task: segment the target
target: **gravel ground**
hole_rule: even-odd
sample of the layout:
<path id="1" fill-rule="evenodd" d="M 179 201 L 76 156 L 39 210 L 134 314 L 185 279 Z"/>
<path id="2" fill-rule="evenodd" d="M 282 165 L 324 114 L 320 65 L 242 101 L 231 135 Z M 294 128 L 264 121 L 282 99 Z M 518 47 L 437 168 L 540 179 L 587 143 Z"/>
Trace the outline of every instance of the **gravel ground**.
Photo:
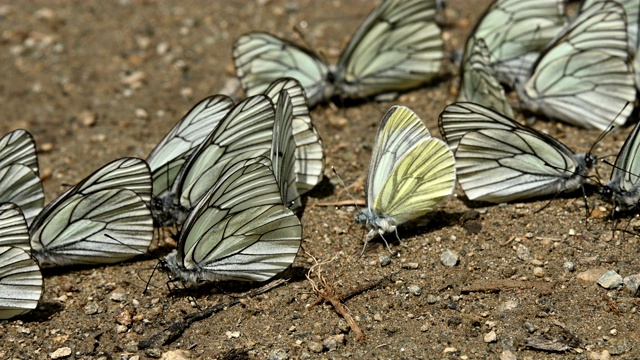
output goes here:
<path id="1" fill-rule="evenodd" d="M 76 358 L 81 359 L 299 358 L 550 359 L 639 359 L 638 299 L 629 286 L 597 285 L 601 276 L 611 269 L 624 278 L 640 273 L 638 236 L 611 231 L 614 225 L 608 218 L 610 207 L 595 195 L 588 196 L 593 213 L 586 219 L 583 200 L 577 195 L 524 203 L 471 209 L 455 197 L 448 198 L 423 224 L 403 226 L 399 233 L 403 243 L 390 243 L 401 255 L 392 258 L 380 240 L 371 242 L 362 257 L 358 257 L 365 231 L 353 223 L 354 206 L 324 206 L 328 203 L 350 200 L 329 170 L 334 165 L 358 198 L 364 198 L 364 180 L 377 125 L 385 111 L 395 103 L 411 106 L 437 135 L 437 116 L 445 105 L 455 100 L 457 76 L 406 94 L 392 102 L 363 104 L 346 108 L 320 106 L 311 113 L 326 146 L 327 170 L 325 182 L 307 198 L 303 217 L 304 245 L 292 269 L 284 277 L 290 281 L 257 296 L 237 298 L 257 287 L 245 284 L 221 284 L 183 291 L 168 291 L 166 275 L 151 272 L 157 260 L 174 246 L 169 230 L 160 233 L 150 259 L 99 268 L 73 268 L 45 272 L 45 290 L 40 308 L 22 319 L 0 322 L 0 359 Z M 2 134 L 19 127 L 31 131 L 37 142 L 47 202 L 106 162 L 122 156 L 144 157 L 196 100 L 221 91 L 240 93 L 232 73 L 231 46 L 236 37 L 251 30 L 265 30 L 306 44 L 334 63 L 355 28 L 373 7 L 368 0 L 341 1 L 170 2 L 121 0 L 107 2 L 25 1 L 0 5 L 0 101 Z M 444 19 L 447 51 L 459 50 L 488 1 L 450 0 Z M 600 133 L 540 120 L 535 124 L 577 151 L 587 151 Z M 599 156 L 615 155 L 631 128 L 608 134 L 593 150 Z M 366 338 L 364 342 L 337 311 L 352 317 Z M 335 303 L 310 306 L 317 298 L 313 285 Z M 624 219 L 619 225 L 633 231 L 640 223 Z M 169 337 L 170 325 L 184 330 L 179 336 Z M 220 310 L 206 318 L 203 309 Z M 304 275 L 313 267 L 312 284 Z M 142 293 L 150 280 L 150 294 Z"/>

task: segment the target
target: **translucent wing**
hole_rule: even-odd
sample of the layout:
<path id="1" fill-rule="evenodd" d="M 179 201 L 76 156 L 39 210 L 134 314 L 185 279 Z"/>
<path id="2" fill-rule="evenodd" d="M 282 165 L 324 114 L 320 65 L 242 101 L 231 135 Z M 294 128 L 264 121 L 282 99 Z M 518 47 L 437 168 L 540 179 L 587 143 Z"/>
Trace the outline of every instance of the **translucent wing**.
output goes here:
<path id="1" fill-rule="evenodd" d="M 248 159 L 260 156 L 268 156 L 271 148 L 273 128 L 275 113 L 273 105 L 265 95 L 258 95 L 249 98 L 236 105 L 193 153 L 182 167 L 174 183 L 172 191 L 176 195 L 175 204 L 182 209 L 191 209 L 209 190 L 225 170 L 232 158 L 239 162 L 241 158 Z M 177 221 L 184 220 L 183 210 L 175 210 L 179 214 L 174 214 Z"/>
<path id="2" fill-rule="evenodd" d="M 638 136 L 640 132 L 640 123 L 638 123 L 627 138 L 618 155 L 608 183 L 600 189 L 600 193 L 612 198 L 613 202 L 616 206 L 615 211 L 623 211 L 637 208 L 640 204 L 640 137 Z"/>
<path id="3" fill-rule="evenodd" d="M 557 147 L 541 134 L 533 130 L 518 128 L 509 130 L 496 128 L 468 132 L 462 138 L 455 153 L 458 180 L 467 197 L 472 200 L 500 203 L 548 195 L 555 195 L 564 191 L 568 192 L 578 189 L 586 180 L 588 171 L 594 162 L 590 155 L 575 154 L 564 147 Z"/>
<path id="4" fill-rule="evenodd" d="M 26 251 L 18 247 L 0 246 L 0 319 L 7 319 L 24 314 L 36 308 L 42 296 L 43 288 L 43 279 L 37 263 Z"/>
<path id="5" fill-rule="evenodd" d="M 623 8 L 614 2 L 597 2 L 582 13 L 548 46 L 534 66 L 532 75 L 524 86 L 517 86 L 518 93 L 525 107 L 532 112 L 587 128 L 606 129 L 613 119 L 617 125 L 624 124 L 634 108 L 626 104 L 635 102 L 636 92 L 634 74 L 629 62 L 625 16 Z"/>
<path id="6" fill-rule="evenodd" d="M 30 224 L 36 216 L 42 211 L 44 204 L 44 196 L 43 187 L 39 177 L 30 167 L 20 164 L 15 164 L 0 168 L 0 203 L 14 203 L 20 207 L 25 217 L 28 224 Z"/>
<path id="7" fill-rule="evenodd" d="M 294 213 L 283 205 L 278 187 L 273 174 L 269 167 L 260 163 L 242 162 L 233 166 L 219 178 L 219 180 L 191 212 L 185 222 L 179 238 L 177 253 L 170 254 L 166 260 L 168 268 L 177 276 L 188 282 L 230 280 L 263 281 L 271 278 L 291 265 L 295 258 L 301 243 L 301 225 Z"/>
<path id="8" fill-rule="evenodd" d="M 0 169 L 12 165 L 19 164 L 29 167 L 37 176 L 39 173 L 35 142 L 30 133 L 25 130 L 19 129 L 9 133 L 0 139 Z"/>
<path id="9" fill-rule="evenodd" d="M 153 178 L 153 195 L 158 197 L 170 189 L 180 168 L 187 158 L 215 127 L 233 106 L 233 102 L 229 97 L 222 95 L 216 95 L 204 99 L 195 105 L 154 148 L 147 159 Z"/>
<path id="10" fill-rule="evenodd" d="M 522 83 L 527 79 L 533 64 L 538 57 L 540 52 L 547 44 L 563 28 L 565 23 L 564 16 L 565 12 L 563 0 L 496 0 L 487 10 L 478 23 L 472 33 L 475 38 L 481 38 L 485 40 L 490 55 L 492 67 L 497 71 L 498 80 L 511 86 L 518 82 Z M 466 52 L 471 53 L 471 44 L 467 43 Z"/>
<path id="11" fill-rule="evenodd" d="M 528 131 L 528 127 L 521 125 L 512 119 L 486 107 L 475 103 L 467 102 L 449 104 L 439 116 L 439 124 L 440 132 L 442 136 L 452 149 L 456 149 L 460 140 L 467 132 L 487 129 L 521 130 Z M 572 152 L 566 146 L 552 137 L 539 132 L 538 136 L 542 137 L 555 147 L 562 148 L 564 152 Z"/>
<path id="12" fill-rule="evenodd" d="M 627 22 L 628 44 L 629 50 L 633 53 L 635 53 L 638 47 L 638 26 L 640 10 L 640 0 L 617 0 L 615 1 L 624 8 L 626 16 Z M 580 7 L 580 12 L 584 12 L 597 2 L 603 0 L 583 0 Z"/>
<path id="13" fill-rule="evenodd" d="M 283 201 L 290 209 L 295 210 L 301 206 L 300 196 L 296 187 L 296 174 L 294 170 L 295 162 L 295 152 L 296 148 L 292 132 L 293 106 L 287 91 L 283 90 L 279 95 L 275 110 L 275 120 L 273 130 L 273 137 L 270 158 L 274 174 L 281 193 L 281 197 Z"/>
<path id="14" fill-rule="evenodd" d="M 264 93 L 272 82 L 281 78 L 290 77 L 298 80 L 305 90 L 308 98 L 310 108 L 330 98 L 333 94 L 333 86 L 327 80 L 329 76 L 329 68 L 313 53 L 267 33 L 253 32 L 239 37 L 234 44 L 233 55 L 237 74 L 248 97 Z"/>
<path id="15" fill-rule="evenodd" d="M 30 241 L 28 229 L 26 221 L 19 207 L 11 203 L 2 203 L 0 206 L 0 246 L 4 247 L 9 246 L 18 247 L 30 253 Z"/>
<path id="16" fill-rule="evenodd" d="M 459 103 L 468 101 L 480 104 L 493 109 L 509 117 L 513 117 L 513 111 L 510 104 L 507 102 L 503 87 L 497 80 L 495 71 L 490 64 L 489 52 L 483 39 L 476 39 L 473 37 L 468 40 L 471 52 L 467 54 L 462 66 L 462 72 L 458 98 Z"/>
<path id="17" fill-rule="evenodd" d="M 290 78 L 285 78 L 274 81 L 264 93 L 271 98 L 274 104 L 278 102 L 280 91 L 286 90 L 290 98 L 293 105 L 293 135 L 296 146 L 295 155 L 295 161 L 296 183 L 299 194 L 303 194 L 310 190 L 321 181 L 324 171 L 324 153 L 321 139 L 311 121 L 305 91 L 296 79 Z"/>
<path id="18" fill-rule="evenodd" d="M 411 89 L 431 80 L 438 74 L 444 57 L 441 31 L 435 22 L 436 5 L 434 0 L 386 0 L 366 18 L 354 34 L 340 58 L 335 74 L 336 84 L 342 97 L 361 98 L 384 93 L 401 91 Z"/>
<path id="19" fill-rule="evenodd" d="M 42 266 L 82 264 L 90 265 L 120 262 L 146 253 L 153 236 L 153 223 L 150 211 L 140 196 L 131 190 L 111 188 L 86 194 L 78 193 L 69 194 L 57 202 L 55 207 L 46 209 L 36 220 L 30 230 L 32 252 Z"/>

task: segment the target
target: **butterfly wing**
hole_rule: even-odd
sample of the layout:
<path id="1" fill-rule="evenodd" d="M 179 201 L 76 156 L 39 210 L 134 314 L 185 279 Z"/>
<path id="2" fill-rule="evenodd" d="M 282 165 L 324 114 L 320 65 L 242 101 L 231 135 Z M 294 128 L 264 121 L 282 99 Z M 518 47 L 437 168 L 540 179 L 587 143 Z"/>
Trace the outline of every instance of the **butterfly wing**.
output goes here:
<path id="1" fill-rule="evenodd" d="M 18 247 L 28 252 L 30 251 L 30 241 L 28 229 L 26 221 L 20 209 L 17 205 L 10 203 L 2 203 L 0 206 L 0 246 L 3 247 L 9 246 Z"/>
<path id="2" fill-rule="evenodd" d="M 292 132 L 293 106 L 287 91 L 283 90 L 279 95 L 275 110 L 275 118 L 273 130 L 273 137 L 270 158 L 274 174 L 279 188 L 283 202 L 293 210 L 298 209 L 301 205 L 300 196 L 298 193 L 296 185 L 296 174 L 294 170 L 295 164 L 295 152 L 296 148 Z"/>
<path id="3" fill-rule="evenodd" d="M 264 93 L 271 98 L 274 104 L 278 103 L 280 91 L 284 90 L 289 94 L 293 108 L 293 126 L 292 131 L 296 147 L 295 152 L 295 162 L 296 182 L 298 193 L 303 194 L 310 190 L 321 181 L 324 171 L 324 154 L 322 142 L 316 129 L 313 125 L 309 113 L 305 91 L 298 81 L 292 78 L 277 79 Z"/>
<path id="4" fill-rule="evenodd" d="M 615 207 L 615 211 L 624 211 L 637 208 L 640 202 L 640 137 L 638 136 L 640 132 L 640 123 L 637 124 L 629 135 L 617 156 L 609 181 L 600 189 L 600 193 L 612 198 Z"/>
<path id="5" fill-rule="evenodd" d="M 496 71 L 498 80 L 511 86 L 516 83 L 526 81 L 533 64 L 546 44 L 558 34 L 565 24 L 564 0 L 496 0 L 487 10 L 478 23 L 472 33 L 475 38 L 481 38 L 485 40 L 490 56 L 492 66 Z M 470 54 L 472 44 L 468 43 L 465 51 Z"/>
<path id="6" fill-rule="evenodd" d="M 634 74 L 629 62 L 625 16 L 623 7 L 614 2 L 597 2 L 580 13 L 570 26 L 563 30 L 541 55 L 534 67 L 533 73 L 524 86 L 517 86 L 518 93 L 526 108 L 530 111 L 586 128 L 606 129 L 613 120 L 619 125 L 624 124 L 634 108 L 626 104 L 635 102 L 636 94 Z"/>
<path id="7" fill-rule="evenodd" d="M 301 243 L 301 225 L 294 213 L 283 205 L 278 187 L 273 174 L 269 167 L 261 163 L 249 162 L 240 162 L 231 167 L 196 206 L 186 220 L 180 235 L 178 250 L 173 262 L 169 260 L 169 267 L 186 281 L 210 280 L 208 281 L 231 280 L 263 281 L 271 278 L 288 267 L 294 260 Z"/>
<path id="8" fill-rule="evenodd" d="M 30 256 L 28 252 L 18 247 L 0 246 L 0 319 L 7 319 L 24 314 L 36 308 L 42 296 L 44 283 L 41 272 L 35 260 Z"/>
<path id="9" fill-rule="evenodd" d="M 467 197 L 472 200 L 500 203 L 548 195 L 555 195 L 563 191 L 573 191 L 580 187 L 586 180 L 588 168 L 583 156 L 576 155 L 553 145 L 535 131 L 515 128 L 510 130 L 500 129 L 488 129 L 468 132 L 462 138 L 455 153 L 458 180 Z"/>
<path id="10" fill-rule="evenodd" d="M 366 18 L 354 34 L 340 58 L 335 75 L 337 85 L 342 96 L 349 98 L 361 98 L 384 93 L 401 91 L 411 89 L 431 80 L 439 73 L 444 55 L 441 31 L 435 22 L 436 4 L 434 0 L 386 0 Z"/>
<path id="11" fill-rule="evenodd" d="M 37 176 L 39 173 L 39 169 L 37 159 L 35 142 L 30 133 L 25 130 L 19 129 L 9 133 L 0 139 L 0 169 L 15 164 L 20 164 L 29 167 Z"/>
<path id="12" fill-rule="evenodd" d="M 272 82 L 281 78 L 290 77 L 299 81 L 306 91 L 310 107 L 326 100 L 333 94 L 333 87 L 327 80 L 329 76 L 329 68 L 313 53 L 267 33 L 253 32 L 239 37 L 234 44 L 233 51 L 233 56 L 237 74 L 247 95 L 252 96 L 264 93 Z"/>
<path id="13" fill-rule="evenodd" d="M 145 254 L 153 237 L 153 223 L 150 211 L 141 197 L 133 191 L 122 188 L 112 188 L 86 194 L 76 193 L 66 196 L 58 202 L 55 208 L 51 208 L 34 222 L 38 226 L 30 228 L 32 252 L 42 266 L 55 265 L 62 266 L 74 264 L 86 264 L 90 265 L 120 262 L 142 254 Z"/>
<path id="14" fill-rule="evenodd" d="M 508 103 L 502 86 L 498 81 L 496 77 L 496 73 L 490 64 L 490 57 L 489 52 L 483 39 L 476 39 L 473 37 L 469 39 L 471 52 L 467 54 L 462 66 L 462 72 L 458 98 L 458 102 L 471 102 L 483 105 L 493 109 L 509 117 L 513 117 L 513 111 L 510 104 Z"/>
<path id="15" fill-rule="evenodd" d="M 0 169 L 0 203 L 14 203 L 20 207 L 25 217 L 28 224 L 31 224 L 35 217 L 42 211 L 44 204 L 44 195 L 43 186 L 37 174 L 30 167 L 20 164 L 13 164 Z"/>
<path id="16" fill-rule="evenodd" d="M 229 97 L 222 95 L 215 95 L 204 99 L 194 106 L 155 147 L 146 159 L 152 173 L 153 183 L 153 196 L 158 197 L 170 189 L 180 168 L 187 158 L 215 127 L 233 106 L 233 102 Z"/>
<path id="17" fill-rule="evenodd" d="M 267 96 L 257 95 L 244 100 L 236 105 L 193 153 L 184 164 L 176 178 L 172 191 L 176 196 L 176 203 L 184 209 L 191 209 L 208 191 L 228 165 L 231 159 L 238 161 L 242 158 L 249 159 L 258 156 L 268 156 L 272 145 L 272 138 L 275 113 L 273 105 Z M 183 214 L 174 214 L 178 221 L 184 220 Z"/>

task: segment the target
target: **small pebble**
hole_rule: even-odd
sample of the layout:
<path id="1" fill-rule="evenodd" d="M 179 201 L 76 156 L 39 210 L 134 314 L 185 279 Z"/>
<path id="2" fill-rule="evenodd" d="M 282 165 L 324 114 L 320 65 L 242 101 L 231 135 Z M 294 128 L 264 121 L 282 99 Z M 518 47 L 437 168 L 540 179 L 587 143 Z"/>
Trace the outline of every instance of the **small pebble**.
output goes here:
<path id="1" fill-rule="evenodd" d="M 375 321 L 382 321 L 383 319 L 380 313 L 375 313 L 373 317 Z"/>
<path id="2" fill-rule="evenodd" d="M 109 299 L 115 302 L 122 302 L 126 300 L 127 298 L 127 293 L 119 292 L 112 292 Z"/>
<path id="3" fill-rule="evenodd" d="M 338 323 L 338 330 L 342 333 L 347 333 L 350 331 L 350 327 L 349 326 L 345 321 L 341 320 Z"/>
<path id="4" fill-rule="evenodd" d="M 526 330 L 530 333 L 534 333 L 537 329 L 537 327 L 533 324 L 529 322 L 526 322 L 523 324 Z"/>
<path id="5" fill-rule="evenodd" d="M 415 270 L 419 268 L 419 264 L 417 263 L 409 262 L 411 263 L 406 263 L 402 264 L 401 268 L 406 269 Z"/>
<path id="6" fill-rule="evenodd" d="M 389 265 L 391 262 L 391 258 L 388 254 L 384 254 L 379 256 L 379 265 L 382 267 Z"/>
<path id="7" fill-rule="evenodd" d="M 49 354 L 50 358 L 53 359 L 62 359 L 67 357 L 71 355 L 72 351 L 71 348 L 67 347 L 62 347 Z"/>
<path id="8" fill-rule="evenodd" d="M 441 256 L 440 259 L 441 262 L 444 266 L 451 267 L 455 266 L 458 262 L 459 261 L 459 257 L 456 253 L 452 251 L 447 249 Z"/>
<path id="9" fill-rule="evenodd" d="M 100 309 L 99 310 L 99 306 L 95 303 L 90 303 L 83 307 L 83 309 L 85 314 L 88 315 L 93 315 L 98 313 Z"/>
<path id="10" fill-rule="evenodd" d="M 615 270 L 608 271 L 599 278 L 597 282 L 599 285 L 606 289 L 612 289 L 617 287 L 623 284 L 623 279 Z"/>
<path id="11" fill-rule="evenodd" d="M 137 108 L 136 110 L 135 108 L 135 116 L 140 119 L 147 119 L 148 117 L 148 115 L 147 111 L 141 108 Z"/>
<path id="12" fill-rule="evenodd" d="M 291 358 L 290 357 L 286 350 L 282 349 L 275 349 L 268 354 L 268 360 L 288 360 Z"/>
<path id="13" fill-rule="evenodd" d="M 127 332 L 128 328 L 127 326 L 123 325 L 117 325 L 116 328 L 116 333 L 121 334 Z"/>
<path id="14" fill-rule="evenodd" d="M 193 358 L 190 352 L 185 350 L 169 350 L 161 355 L 161 359 L 164 360 L 188 360 Z"/>
<path id="15" fill-rule="evenodd" d="M 412 285 L 408 287 L 408 289 L 412 294 L 416 296 L 420 296 L 422 294 L 422 290 L 419 286 L 413 285 Z"/>
<path id="16" fill-rule="evenodd" d="M 321 353 L 323 350 L 323 346 L 321 343 L 313 341 L 310 341 L 308 345 L 308 348 L 311 352 L 316 353 Z"/>
<path id="17" fill-rule="evenodd" d="M 607 272 L 607 270 L 603 268 L 594 268 L 578 273 L 576 276 L 577 279 L 582 281 L 591 282 L 595 282 Z"/>
<path id="18" fill-rule="evenodd" d="M 516 249 L 516 253 L 517 257 L 521 260 L 526 261 L 531 259 L 531 255 L 529 250 L 528 247 L 522 244 L 518 244 L 517 248 Z"/>
<path id="19" fill-rule="evenodd" d="M 345 339 L 344 334 L 340 334 L 338 335 L 334 335 L 329 337 L 323 341 L 323 349 L 326 351 L 332 351 L 337 349 L 339 345 L 343 344 Z"/>
<path id="20" fill-rule="evenodd" d="M 40 147 L 40 151 L 43 152 L 48 152 L 54 149 L 54 144 L 50 142 L 46 142 L 48 143 L 43 143 Z"/>
<path id="21" fill-rule="evenodd" d="M 162 351 L 158 348 L 148 348 L 146 349 L 145 350 L 145 354 L 150 357 L 153 358 L 160 358 L 162 355 Z"/>
<path id="22" fill-rule="evenodd" d="M 131 325 L 132 321 L 132 317 L 131 313 L 127 310 L 125 308 L 125 310 L 116 316 L 116 321 L 118 324 L 127 326 Z"/>
<path id="23" fill-rule="evenodd" d="M 562 267 L 565 271 L 572 272 L 575 270 L 575 266 L 573 262 L 569 261 L 565 261 Z"/>
<path id="24" fill-rule="evenodd" d="M 428 304 L 436 304 L 434 303 L 438 302 L 438 297 L 436 295 L 430 294 L 428 296 L 427 294 L 426 300 Z"/>
<path id="25" fill-rule="evenodd" d="M 483 336 L 483 341 L 486 343 L 491 343 L 496 341 L 497 340 L 497 336 L 496 332 L 492 330 L 493 331 L 491 331 Z"/>
<path id="26" fill-rule="evenodd" d="M 541 267 L 535 267 L 533 270 L 534 276 L 538 278 L 540 278 L 544 277 L 545 273 L 543 268 Z"/>
<path id="27" fill-rule="evenodd" d="M 623 280 L 624 285 L 627 290 L 633 293 L 636 293 L 640 287 L 640 274 L 636 274 L 625 277 Z"/>
<path id="28" fill-rule="evenodd" d="M 445 354 L 449 354 L 454 353 L 458 351 L 456 348 L 452 347 L 448 347 L 443 350 L 444 355 Z"/>
<path id="29" fill-rule="evenodd" d="M 502 360 L 517 360 L 517 359 L 516 355 L 510 350 L 506 349 L 501 352 L 499 359 Z"/>

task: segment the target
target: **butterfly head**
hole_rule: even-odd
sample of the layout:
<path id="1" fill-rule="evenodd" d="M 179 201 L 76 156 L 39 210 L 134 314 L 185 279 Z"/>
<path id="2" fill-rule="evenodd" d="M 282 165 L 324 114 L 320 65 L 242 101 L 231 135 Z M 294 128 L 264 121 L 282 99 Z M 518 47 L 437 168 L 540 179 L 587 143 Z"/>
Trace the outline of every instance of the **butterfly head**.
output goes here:
<path id="1" fill-rule="evenodd" d="M 371 239 L 375 236 L 376 232 L 381 235 L 385 233 L 394 232 L 396 229 L 396 225 L 395 221 L 391 218 L 387 217 L 382 217 L 376 214 L 368 208 L 358 212 L 355 216 L 355 221 L 359 223 L 364 223 L 367 228 L 373 230 L 367 235 L 367 239 Z"/>

